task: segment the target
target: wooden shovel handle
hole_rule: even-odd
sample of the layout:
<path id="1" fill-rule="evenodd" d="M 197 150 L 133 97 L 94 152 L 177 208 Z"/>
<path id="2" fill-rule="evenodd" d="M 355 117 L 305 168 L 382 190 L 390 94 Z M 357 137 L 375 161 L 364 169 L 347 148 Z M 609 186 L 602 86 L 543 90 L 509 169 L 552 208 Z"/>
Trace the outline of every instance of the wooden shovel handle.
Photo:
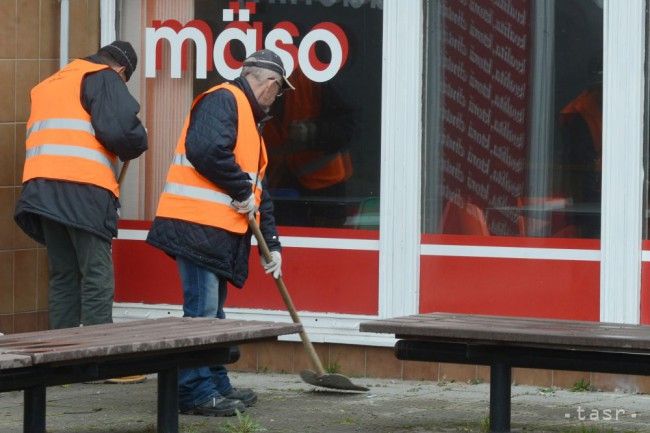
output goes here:
<path id="1" fill-rule="evenodd" d="M 283 281 L 281 275 L 277 278 L 274 278 L 276 284 L 287 308 L 294 323 L 302 324 L 288 291 Z M 304 328 L 300 332 L 300 336 L 304 346 L 319 376 L 325 375 L 325 371 L 321 362 Z M 248 223 L 258 243 L 260 249 L 267 262 L 272 261 L 271 253 L 265 241 L 254 216 L 249 216 Z"/>
<path id="2" fill-rule="evenodd" d="M 130 161 L 131 160 L 128 160 L 123 163 L 123 164 L 117 180 L 118 185 L 121 186 L 127 171 Z"/>

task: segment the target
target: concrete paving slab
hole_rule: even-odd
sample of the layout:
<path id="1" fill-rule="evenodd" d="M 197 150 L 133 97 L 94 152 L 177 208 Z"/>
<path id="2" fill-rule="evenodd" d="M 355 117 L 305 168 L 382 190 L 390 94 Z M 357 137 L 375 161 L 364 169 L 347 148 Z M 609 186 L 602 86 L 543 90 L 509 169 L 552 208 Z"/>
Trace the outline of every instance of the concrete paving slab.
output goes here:
<path id="1" fill-rule="evenodd" d="M 488 414 L 489 384 L 444 383 L 356 378 L 353 382 L 370 387 L 369 393 L 344 393 L 317 389 L 302 382 L 297 375 L 272 374 L 231 373 L 231 380 L 238 387 L 253 387 L 259 394 L 259 402 L 243 414 L 270 433 L 415 433 L 484 432 Z M 512 416 L 513 427 L 523 432 L 584 433 L 650 433 L 650 396 L 644 395 L 592 392 L 574 392 L 518 385 L 513 387 Z M 47 424 L 49 433 L 150 433 L 155 432 L 156 408 L 156 378 L 154 374 L 145 383 L 125 385 L 79 384 L 48 388 Z M 22 433 L 22 392 L 0 393 L 0 433 Z M 226 423 L 237 424 L 236 418 L 211 418 L 181 415 L 180 420 L 182 433 L 223 433 Z"/>

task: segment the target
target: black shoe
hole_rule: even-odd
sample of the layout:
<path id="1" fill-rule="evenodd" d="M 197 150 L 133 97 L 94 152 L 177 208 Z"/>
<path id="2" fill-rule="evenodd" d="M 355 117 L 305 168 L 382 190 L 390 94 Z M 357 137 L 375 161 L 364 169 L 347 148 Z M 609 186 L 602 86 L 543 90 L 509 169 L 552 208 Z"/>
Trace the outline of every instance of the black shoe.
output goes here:
<path id="1" fill-rule="evenodd" d="M 233 388 L 227 393 L 222 394 L 225 398 L 233 400 L 242 402 L 246 407 L 251 407 L 257 400 L 257 395 L 252 389 L 246 388 Z"/>
<path id="2" fill-rule="evenodd" d="M 186 414 L 208 416 L 235 416 L 236 411 L 243 412 L 245 411 L 245 405 L 240 401 L 226 398 L 219 396 L 221 397 L 214 397 L 201 405 L 195 407 L 188 410 L 181 410 L 181 414 Z"/>

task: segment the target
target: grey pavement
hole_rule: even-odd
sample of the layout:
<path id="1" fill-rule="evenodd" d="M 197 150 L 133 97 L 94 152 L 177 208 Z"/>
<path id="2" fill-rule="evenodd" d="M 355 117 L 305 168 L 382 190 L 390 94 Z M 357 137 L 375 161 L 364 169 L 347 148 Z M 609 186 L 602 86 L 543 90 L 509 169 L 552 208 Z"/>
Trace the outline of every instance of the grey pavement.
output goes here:
<path id="1" fill-rule="evenodd" d="M 370 387 L 369 393 L 343 393 L 317 389 L 302 382 L 298 375 L 278 374 L 231 373 L 231 380 L 238 387 L 253 387 L 259 394 L 259 402 L 242 415 L 268 433 L 324 433 L 341 432 L 402 433 L 485 432 L 488 419 L 489 384 L 445 383 L 359 378 L 352 378 L 353 382 Z M 512 414 L 513 429 L 523 432 L 602 433 L 650 432 L 650 395 L 595 392 L 574 392 L 519 385 L 513 387 Z M 49 433 L 72 432 L 155 433 L 156 409 L 156 375 L 151 375 L 145 383 L 128 385 L 78 384 L 47 388 L 47 424 Z M 226 423 L 234 427 L 247 420 L 181 415 L 180 421 L 182 433 L 250 433 L 255 429 L 228 429 Z M 0 394 L 0 433 L 18 433 L 22 431 L 22 392 Z"/>

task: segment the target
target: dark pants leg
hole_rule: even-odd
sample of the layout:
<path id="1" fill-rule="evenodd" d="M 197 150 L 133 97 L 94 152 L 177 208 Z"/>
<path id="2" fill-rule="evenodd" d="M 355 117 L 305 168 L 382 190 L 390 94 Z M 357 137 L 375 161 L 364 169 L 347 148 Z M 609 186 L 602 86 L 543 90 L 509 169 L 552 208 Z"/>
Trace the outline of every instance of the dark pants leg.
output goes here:
<path id="1" fill-rule="evenodd" d="M 114 271 L 113 267 L 111 243 L 86 231 L 70 228 L 70 234 L 77 253 L 79 267 L 81 275 L 81 324 L 86 325 L 112 323 L 112 312 L 114 296 Z"/>
<path id="2" fill-rule="evenodd" d="M 48 297 L 49 304 L 50 328 L 55 329 L 112 322 L 112 307 L 114 292 L 114 277 L 110 242 L 84 230 L 69 227 L 46 218 L 41 219 L 48 255 L 50 278 Z"/>
<path id="3" fill-rule="evenodd" d="M 50 329 L 77 327 L 81 322 L 81 277 L 78 269 L 76 253 L 66 227 L 61 224 L 45 218 L 41 218 L 41 223 L 46 244 L 47 250 L 49 273 L 48 304 L 49 312 L 49 325 Z"/>
<path id="4" fill-rule="evenodd" d="M 184 299 L 184 317 L 195 317 L 226 318 L 223 309 L 227 291 L 226 281 L 218 277 L 212 272 L 199 266 L 191 261 L 178 256 L 176 259 L 183 287 Z M 228 392 L 231 388 L 226 368 L 222 366 L 203 367 L 181 370 L 179 374 L 179 405 L 181 410 L 187 410 L 199 405 L 224 392 Z"/>

